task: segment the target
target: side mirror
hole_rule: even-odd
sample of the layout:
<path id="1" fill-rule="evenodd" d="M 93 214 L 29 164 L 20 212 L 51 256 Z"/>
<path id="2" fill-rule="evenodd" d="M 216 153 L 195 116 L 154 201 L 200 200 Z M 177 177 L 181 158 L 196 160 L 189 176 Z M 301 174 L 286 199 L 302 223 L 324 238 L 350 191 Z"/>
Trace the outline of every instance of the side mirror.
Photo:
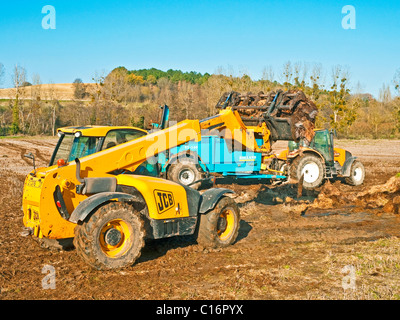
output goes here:
<path id="1" fill-rule="evenodd" d="M 35 175 L 36 173 L 35 159 L 34 155 L 30 152 L 30 153 L 24 155 L 24 157 L 28 158 L 33 160 L 33 167 L 34 171 L 32 175 Z"/>

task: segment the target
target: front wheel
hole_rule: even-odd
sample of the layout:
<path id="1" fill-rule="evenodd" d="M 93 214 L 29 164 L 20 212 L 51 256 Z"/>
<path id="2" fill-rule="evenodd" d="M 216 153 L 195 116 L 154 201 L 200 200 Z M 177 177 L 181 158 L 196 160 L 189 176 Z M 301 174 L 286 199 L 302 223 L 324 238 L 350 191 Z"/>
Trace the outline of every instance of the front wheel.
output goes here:
<path id="1" fill-rule="evenodd" d="M 91 266 L 99 270 L 120 268 L 132 265 L 139 257 L 144 244 L 144 235 L 145 237 L 144 224 L 139 213 L 130 205 L 117 202 L 111 202 L 101 207 L 94 212 L 81 224 L 76 226 L 74 242 L 78 254 Z"/>
<path id="2" fill-rule="evenodd" d="M 292 164 L 291 169 L 291 173 L 294 178 L 300 180 L 303 175 L 303 187 L 306 189 L 311 190 L 318 187 L 322 184 L 325 174 L 324 169 L 324 165 L 320 157 L 312 154 L 305 154 L 299 158 L 295 159 Z"/>
<path id="3" fill-rule="evenodd" d="M 194 189 L 198 189 L 201 185 L 201 181 L 202 175 L 197 166 L 192 160 L 181 160 L 180 162 L 176 163 L 170 165 L 167 175 L 168 179 L 183 185 L 188 186 Z"/>
<path id="4" fill-rule="evenodd" d="M 351 167 L 350 172 L 350 176 L 345 178 L 346 183 L 353 186 L 357 186 L 362 184 L 364 180 L 365 176 L 365 169 L 363 165 L 360 161 L 355 160 L 352 164 Z"/>
<path id="5" fill-rule="evenodd" d="M 228 197 L 222 197 L 216 205 L 215 208 L 206 214 L 200 216 L 199 229 L 198 231 L 197 242 L 205 247 L 215 248 L 228 246 L 234 243 L 238 235 L 240 220 L 240 216 L 239 209 L 234 200 Z"/>

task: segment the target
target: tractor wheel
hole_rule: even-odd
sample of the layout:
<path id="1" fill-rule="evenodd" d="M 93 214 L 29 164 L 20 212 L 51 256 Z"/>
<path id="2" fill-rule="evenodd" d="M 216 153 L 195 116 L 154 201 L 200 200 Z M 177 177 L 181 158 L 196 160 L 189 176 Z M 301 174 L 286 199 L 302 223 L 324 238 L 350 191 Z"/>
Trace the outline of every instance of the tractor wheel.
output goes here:
<path id="1" fill-rule="evenodd" d="M 144 236 L 145 238 L 144 223 L 139 212 L 129 205 L 117 202 L 111 202 L 101 207 L 91 214 L 83 223 L 76 226 L 75 233 L 74 244 L 79 255 L 90 265 L 99 270 L 121 268 L 132 265 L 139 257 L 144 246 Z"/>
<path id="2" fill-rule="evenodd" d="M 188 160 L 180 160 L 180 162 L 170 165 L 167 175 L 168 179 L 183 185 L 188 186 L 194 189 L 198 189 L 201 185 L 201 181 L 193 184 L 192 183 L 202 178 L 202 175 L 198 168 L 191 158 Z"/>
<path id="3" fill-rule="evenodd" d="M 201 246 L 213 248 L 224 247 L 231 245 L 236 239 L 238 235 L 240 220 L 240 216 L 239 209 L 235 201 L 228 197 L 222 197 L 216 205 L 214 209 L 206 214 L 200 216 L 200 220 L 198 230 L 197 241 Z"/>
<path id="4" fill-rule="evenodd" d="M 363 165 L 360 161 L 355 160 L 352 164 L 351 167 L 350 172 L 350 176 L 345 178 L 345 182 L 353 186 L 357 186 L 362 184 L 364 180 L 365 176 L 365 169 Z"/>
<path id="5" fill-rule="evenodd" d="M 303 175 L 303 187 L 308 190 L 311 190 L 318 187 L 322 184 L 324 177 L 324 165 L 320 157 L 312 154 L 306 154 L 298 158 L 296 158 L 293 162 L 291 166 L 291 176 L 299 181 Z"/>

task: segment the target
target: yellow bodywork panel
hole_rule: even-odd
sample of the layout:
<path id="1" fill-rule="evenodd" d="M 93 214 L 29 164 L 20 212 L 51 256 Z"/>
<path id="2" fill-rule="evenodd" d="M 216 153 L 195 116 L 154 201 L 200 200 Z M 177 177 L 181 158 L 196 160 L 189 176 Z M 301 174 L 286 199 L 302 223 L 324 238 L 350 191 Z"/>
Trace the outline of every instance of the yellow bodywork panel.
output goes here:
<path id="1" fill-rule="evenodd" d="M 231 146 L 236 150 L 242 150 L 254 151 L 259 150 L 255 139 L 254 132 L 255 132 L 254 128 L 246 127 L 237 111 L 232 111 L 231 108 L 226 108 L 217 115 L 200 121 L 201 129 L 218 130 L 227 142 L 228 148 Z"/>
<path id="2" fill-rule="evenodd" d="M 169 180 L 145 176 L 133 175 L 119 175 L 117 178 L 118 184 L 122 185 L 133 186 L 142 194 L 146 202 L 150 218 L 155 219 L 166 219 L 189 216 L 186 191 L 185 191 L 184 187 Z"/>
<path id="3" fill-rule="evenodd" d="M 346 150 L 339 148 L 334 148 L 334 161 L 336 161 L 341 165 L 339 166 L 343 166 L 345 162 L 346 158 Z"/>
<path id="4" fill-rule="evenodd" d="M 288 157 L 289 149 L 286 149 L 282 150 L 278 155 L 277 153 L 277 157 L 278 159 L 286 161 Z"/>
<path id="5" fill-rule="evenodd" d="M 131 129 L 135 129 L 135 130 L 143 132 L 147 134 L 147 131 L 140 128 L 135 127 L 121 126 L 82 126 L 80 127 L 74 126 L 70 127 L 66 127 L 58 129 L 58 131 L 61 131 L 65 133 L 70 133 L 74 134 L 78 132 L 81 132 L 83 136 L 94 137 L 103 137 L 107 135 L 107 134 L 110 130 Z"/>
<path id="6" fill-rule="evenodd" d="M 56 178 L 50 173 L 44 175 L 41 173 L 41 169 L 37 169 L 36 176 L 28 175 L 25 181 L 23 197 L 23 210 L 24 214 L 23 221 L 24 225 L 33 229 L 33 234 L 40 238 L 44 236 L 52 239 L 69 238 L 74 236 L 74 232 L 75 224 L 72 223 L 62 218 L 58 212 L 53 196 L 53 193 L 58 182 Z M 54 169 L 49 172 L 55 171 Z"/>

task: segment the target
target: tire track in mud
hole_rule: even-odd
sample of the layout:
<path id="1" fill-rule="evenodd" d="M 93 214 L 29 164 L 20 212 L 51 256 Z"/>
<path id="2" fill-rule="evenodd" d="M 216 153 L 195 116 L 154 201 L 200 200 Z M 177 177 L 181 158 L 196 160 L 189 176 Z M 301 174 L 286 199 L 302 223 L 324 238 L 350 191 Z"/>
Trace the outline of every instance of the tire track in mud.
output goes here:
<path id="1" fill-rule="evenodd" d="M 32 165 L 32 161 L 26 158 L 24 154 L 27 154 L 27 148 L 10 143 L 6 142 L 0 142 L 0 147 L 3 147 L 7 149 L 10 149 L 19 153 L 20 154 L 20 158 L 28 165 Z M 39 160 L 44 163 L 46 163 L 49 161 L 42 154 L 40 150 L 37 148 L 33 148 L 35 156 L 35 161 Z"/>
<path id="2" fill-rule="evenodd" d="M 47 142 L 39 141 L 23 140 L 25 139 L 21 140 L 19 140 L 24 142 L 26 143 L 33 144 L 38 146 L 45 147 L 52 149 L 55 147 L 56 143 Z"/>
<path id="3" fill-rule="evenodd" d="M 48 160 L 44 158 L 39 149 L 35 148 L 34 147 L 35 153 L 36 158 L 44 162 L 47 162 Z"/>
<path id="4" fill-rule="evenodd" d="M 5 143 L 0 142 L 0 146 L 7 148 L 5 149 L 10 149 L 19 153 L 20 154 L 20 158 L 27 164 L 31 165 L 31 162 L 26 158 L 23 156 L 27 153 L 26 152 L 27 149 L 23 147 L 18 147 L 18 146 L 7 142 Z"/>

